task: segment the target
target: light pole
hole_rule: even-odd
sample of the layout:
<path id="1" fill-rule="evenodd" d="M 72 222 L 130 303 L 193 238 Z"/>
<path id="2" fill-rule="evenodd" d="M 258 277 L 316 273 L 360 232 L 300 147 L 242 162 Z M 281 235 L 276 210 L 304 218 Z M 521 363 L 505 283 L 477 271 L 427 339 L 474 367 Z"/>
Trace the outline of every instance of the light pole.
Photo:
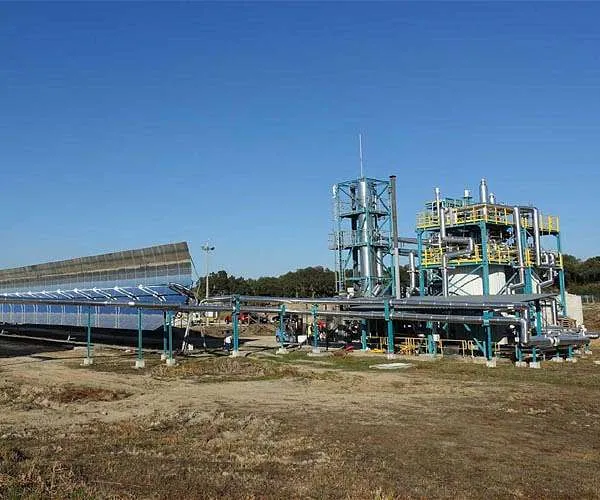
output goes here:
<path id="1" fill-rule="evenodd" d="M 205 293 L 205 298 L 209 298 L 209 252 L 214 251 L 215 247 L 213 246 L 209 246 L 208 241 L 206 244 L 201 247 L 204 252 L 206 252 L 206 271 L 205 286 L 206 284 Z"/>

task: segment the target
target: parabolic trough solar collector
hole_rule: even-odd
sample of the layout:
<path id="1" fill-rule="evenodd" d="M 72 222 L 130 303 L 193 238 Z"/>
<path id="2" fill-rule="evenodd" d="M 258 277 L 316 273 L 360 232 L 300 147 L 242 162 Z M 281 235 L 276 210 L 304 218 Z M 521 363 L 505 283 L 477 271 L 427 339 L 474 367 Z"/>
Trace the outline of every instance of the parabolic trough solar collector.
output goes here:
<path id="1" fill-rule="evenodd" d="M 188 297 L 178 291 L 182 287 L 189 288 L 192 284 L 192 263 L 187 242 L 180 242 L 137 249 L 8 269 L 0 270 L 0 296 L 8 298 L 12 297 L 66 300 L 88 300 L 128 302 L 132 301 L 148 303 L 185 303 Z M 88 308 L 84 306 L 56 305 L 30 305 L 3 303 L 0 307 L 0 323 L 26 325 L 87 326 Z M 137 329 L 137 312 L 135 308 L 113 307 L 97 307 L 93 312 L 93 327 L 113 329 Z M 143 329 L 148 330 L 158 329 L 163 323 L 163 311 L 145 311 L 143 317 Z"/>

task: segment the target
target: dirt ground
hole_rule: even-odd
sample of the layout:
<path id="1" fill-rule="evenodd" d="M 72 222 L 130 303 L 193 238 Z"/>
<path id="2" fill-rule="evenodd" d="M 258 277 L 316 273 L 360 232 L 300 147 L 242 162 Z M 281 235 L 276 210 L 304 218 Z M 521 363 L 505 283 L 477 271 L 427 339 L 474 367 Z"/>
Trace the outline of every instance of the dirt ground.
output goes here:
<path id="1" fill-rule="evenodd" d="M 600 303 L 593 303 L 591 304 L 584 304 L 583 307 L 584 323 L 589 331 L 600 332 Z"/>
<path id="2" fill-rule="evenodd" d="M 410 357 L 410 367 L 394 371 L 373 369 L 369 366 L 386 361 L 379 355 L 308 357 L 304 351 L 276 357 L 271 350 L 255 350 L 248 357 L 234 359 L 220 355 L 181 359 L 176 367 L 164 367 L 157 355 L 146 356 L 147 368 L 133 370 L 135 355 L 121 350 L 96 348 L 94 366 L 82 367 L 83 350 L 47 350 L 42 347 L 24 355 L 11 354 L 0 359 L 0 498 L 424 498 L 600 498 L 600 365 L 597 353 L 579 359 L 576 364 L 543 362 L 541 370 L 523 369 L 504 362 L 494 369 L 461 360 L 423 361 Z"/>

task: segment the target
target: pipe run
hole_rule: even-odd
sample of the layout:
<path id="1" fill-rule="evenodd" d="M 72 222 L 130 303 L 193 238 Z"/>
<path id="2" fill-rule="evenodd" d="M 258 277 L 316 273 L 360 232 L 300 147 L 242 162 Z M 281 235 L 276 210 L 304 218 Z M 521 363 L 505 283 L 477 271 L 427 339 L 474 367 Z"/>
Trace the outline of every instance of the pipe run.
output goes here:
<path id="1" fill-rule="evenodd" d="M 523 252 L 523 247 L 520 210 L 516 205 L 513 209 L 514 237 L 517 249 L 517 257 L 519 278 L 518 282 L 510 284 L 508 288 L 512 291 L 525 287 L 525 276 Z"/>
<path id="2" fill-rule="evenodd" d="M 392 233 L 393 255 L 394 277 L 394 289 L 396 298 L 400 298 L 400 265 L 399 250 L 398 227 L 397 209 L 396 190 L 396 176 L 392 175 L 390 178 L 390 188 L 391 210 L 391 227 Z"/>
<path id="3" fill-rule="evenodd" d="M 418 290 L 417 281 L 418 272 L 416 268 L 416 259 L 415 254 L 412 250 L 409 254 L 409 275 L 410 279 L 409 294 L 411 295 Z M 396 298 L 399 299 L 399 297 Z"/>
<path id="4" fill-rule="evenodd" d="M 430 241 L 431 244 L 439 246 L 441 253 L 442 251 L 441 264 L 442 296 L 448 296 L 449 294 L 448 260 L 455 257 L 472 255 L 474 248 L 474 240 L 470 237 L 466 237 L 448 236 L 446 231 L 445 210 L 442 203 L 440 189 L 435 187 L 435 200 L 439 223 L 440 232 L 437 241 Z M 465 249 L 448 252 L 445 251 L 444 244 L 463 244 L 467 246 Z"/>

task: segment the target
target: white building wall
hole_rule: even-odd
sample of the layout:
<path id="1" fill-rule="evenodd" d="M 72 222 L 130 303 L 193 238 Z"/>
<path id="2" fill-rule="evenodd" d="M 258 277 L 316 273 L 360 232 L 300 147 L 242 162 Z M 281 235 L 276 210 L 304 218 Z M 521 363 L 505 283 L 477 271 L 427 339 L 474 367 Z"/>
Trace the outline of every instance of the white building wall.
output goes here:
<path id="1" fill-rule="evenodd" d="M 582 301 L 581 296 L 567 293 L 566 294 L 567 312 L 567 316 L 576 320 L 578 325 L 584 324 L 583 316 L 583 312 Z"/>

